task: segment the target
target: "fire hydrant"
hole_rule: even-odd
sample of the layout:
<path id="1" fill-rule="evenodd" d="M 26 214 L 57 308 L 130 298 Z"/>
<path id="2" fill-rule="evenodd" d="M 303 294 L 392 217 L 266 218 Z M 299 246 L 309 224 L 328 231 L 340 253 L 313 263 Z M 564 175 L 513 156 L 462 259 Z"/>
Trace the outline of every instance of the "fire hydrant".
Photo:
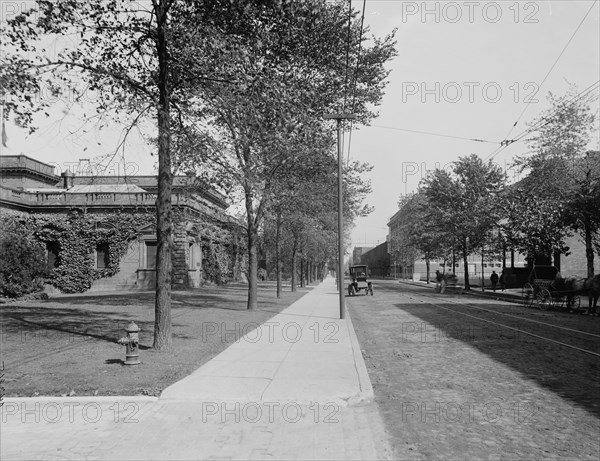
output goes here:
<path id="1" fill-rule="evenodd" d="M 139 333 L 141 330 L 133 321 L 124 329 L 128 336 L 119 339 L 118 343 L 126 346 L 126 359 L 124 363 L 126 365 L 133 365 L 140 364 L 139 355 Z"/>

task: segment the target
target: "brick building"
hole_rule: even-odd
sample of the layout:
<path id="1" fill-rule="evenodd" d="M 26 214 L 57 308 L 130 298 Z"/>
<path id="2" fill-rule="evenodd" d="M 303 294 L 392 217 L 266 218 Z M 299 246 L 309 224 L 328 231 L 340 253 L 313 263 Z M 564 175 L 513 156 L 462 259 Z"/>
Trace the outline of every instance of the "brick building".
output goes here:
<path id="1" fill-rule="evenodd" d="M 489 275 L 494 271 L 500 273 L 507 268 L 508 272 L 519 273 L 518 281 L 514 282 L 515 286 L 520 285 L 526 280 L 529 272 L 525 255 L 507 250 L 505 259 L 500 259 L 481 261 L 481 256 L 475 253 L 468 256 L 468 267 L 470 282 L 475 285 L 481 283 L 482 276 L 485 283 L 489 283 Z M 587 277 L 587 262 L 585 252 L 585 245 L 579 236 L 575 235 L 566 239 L 566 244 L 570 249 L 569 255 L 558 255 L 551 261 L 544 262 L 544 264 L 551 264 L 558 268 L 562 276 Z M 388 223 L 388 240 L 390 244 L 389 249 L 393 269 L 395 260 L 400 261 L 406 250 L 402 244 L 405 239 L 401 232 L 400 222 L 402 218 L 402 209 L 399 209 L 390 219 Z M 403 272 L 401 266 L 398 266 L 398 274 L 410 277 L 417 277 L 421 280 L 426 280 L 427 276 L 426 261 L 418 256 L 408 258 L 407 269 Z M 443 261 L 431 260 L 429 270 L 429 279 L 433 279 L 436 269 L 445 272 L 452 271 L 452 264 L 444 266 Z M 460 278 L 464 273 L 464 265 L 461 257 L 456 257 L 454 271 Z M 595 273 L 600 273 L 600 256 L 596 255 L 594 261 Z"/>
<path id="2" fill-rule="evenodd" d="M 352 258 L 350 263 L 353 265 L 358 264 L 362 264 L 361 262 L 361 258 L 363 254 L 373 249 L 373 247 L 354 247 L 352 254 Z"/>
<path id="3" fill-rule="evenodd" d="M 156 212 L 157 176 L 77 176 L 67 170 L 59 176 L 55 174 L 54 167 L 23 155 L 0 156 L 0 213 L 24 216 L 63 216 L 75 210 L 95 217 L 98 232 L 102 232 L 116 214 L 127 214 L 145 217 L 145 224 L 136 229 L 134 238 L 127 242 L 127 247 L 119 262 L 114 275 L 93 280 L 90 290 L 112 290 L 155 289 L 156 240 L 155 217 Z M 192 175 L 173 177 L 172 201 L 174 213 L 173 288 L 197 287 L 216 273 L 215 262 L 220 263 L 219 271 L 226 272 L 226 277 L 236 279 L 242 277 L 243 241 L 240 227 L 236 220 L 227 214 L 228 203 L 224 197 Z M 106 267 L 111 241 L 89 248 L 90 259 L 99 273 Z M 51 266 L 57 267 L 61 249 L 47 241 L 48 261 Z"/>
<path id="4" fill-rule="evenodd" d="M 361 254 L 360 263 L 368 265 L 370 276 L 377 277 L 385 277 L 390 275 L 390 257 L 388 247 L 388 243 L 387 241 Z"/>

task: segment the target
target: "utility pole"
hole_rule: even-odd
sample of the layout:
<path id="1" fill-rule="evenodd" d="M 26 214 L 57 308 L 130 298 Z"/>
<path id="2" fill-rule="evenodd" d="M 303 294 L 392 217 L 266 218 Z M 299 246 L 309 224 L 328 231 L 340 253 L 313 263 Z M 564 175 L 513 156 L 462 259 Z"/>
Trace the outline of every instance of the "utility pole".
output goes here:
<path id="1" fill-rule="evenodd" d="M 337 143 L 338 165 L 338 281 L 339 303 L 339 311 L 340 319 L 345 319 L 344 304 L 343 275 L 344 262 L 343 257 L 343 198 L 342 177 L 343 173 L 342 162 L 342 133 L 341 120 L 353 120 L 356 118 L 355 114 L 345 113 L 339 114 L 328 114 L 324 115 L 324 119 L 335 119 L 337 122 Z"/>

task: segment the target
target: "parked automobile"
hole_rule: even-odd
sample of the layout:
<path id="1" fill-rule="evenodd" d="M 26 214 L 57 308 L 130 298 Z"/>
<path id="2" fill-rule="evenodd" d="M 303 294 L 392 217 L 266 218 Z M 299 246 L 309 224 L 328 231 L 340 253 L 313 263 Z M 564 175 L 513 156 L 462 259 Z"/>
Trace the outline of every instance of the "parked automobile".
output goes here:
<path id="1" fill-rule="evenodd" d="M 351 282 L 348 286 L 348 293 L 351 297 L 357 294 L 362 290 L 364 290 L 365 295 L 368 294 L 373 295 L 373 289 L 372 282 L 368 281 L 368 265 L 354 265 L 356 266 L 351 266 L 349 270 L 350 274 Z"/>

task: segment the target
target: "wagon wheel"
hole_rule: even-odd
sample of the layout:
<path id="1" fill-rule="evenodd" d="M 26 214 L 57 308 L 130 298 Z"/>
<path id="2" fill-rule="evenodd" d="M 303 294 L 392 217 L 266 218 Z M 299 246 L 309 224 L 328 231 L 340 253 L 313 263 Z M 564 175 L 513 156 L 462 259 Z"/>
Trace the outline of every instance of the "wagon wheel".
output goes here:
<path id="1" fill-rule="evenodd" d="M 538 294 L 537 297 L 537 301 L 538 307 L 542 310 L 548 310 L 548 309 L 553 307 L 553 299 L 549 290 L 547 289 L 541 289 Z"/>
<path id="2" fill-rule="evenodd" d="M 531 307 L 533 303 L 534 299 L 534 288 L 530 283 L 527 283 L 523 286 L 522 291 L 522 300 L 523 304 L 527 307 Z"/>

